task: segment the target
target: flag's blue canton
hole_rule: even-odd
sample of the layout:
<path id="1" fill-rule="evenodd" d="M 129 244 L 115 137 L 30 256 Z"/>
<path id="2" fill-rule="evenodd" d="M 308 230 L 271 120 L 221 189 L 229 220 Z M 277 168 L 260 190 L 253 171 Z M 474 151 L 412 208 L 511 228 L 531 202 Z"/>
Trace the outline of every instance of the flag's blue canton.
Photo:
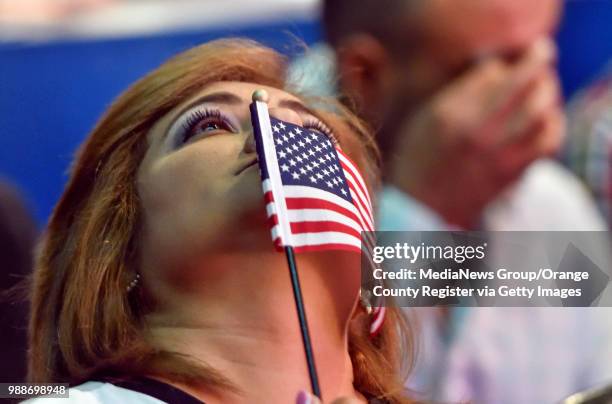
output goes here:
<path id="1" fill-rule="evenodd" d="M 311 130 L 272 118 L 271 119 L 273 138 L 282 181 L 284 185 L 296 185 L 307 186 L 330 192 L 352 203 L 348 186 L 336 149 L 328 136 L 318 131 Z"/>

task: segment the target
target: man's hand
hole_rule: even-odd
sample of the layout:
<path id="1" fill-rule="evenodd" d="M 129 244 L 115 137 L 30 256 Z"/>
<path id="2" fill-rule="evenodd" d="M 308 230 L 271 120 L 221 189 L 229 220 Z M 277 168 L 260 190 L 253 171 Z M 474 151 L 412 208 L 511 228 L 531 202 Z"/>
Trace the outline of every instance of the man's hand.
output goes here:
<path id="1" fill-rule="evenodd" d="M 555 55 L 554 43 L 547 39 L 541 39 L 533 44 L 517 62 L 507 63 L 498 58 L 483 60 L 471 70 L 444 88 L 407 119 L 395 148 L 396 155 L 390 163 L 390 182 L 435 210 L 449 223 L 466 228 L 472 227 L 478 220 L 485 206 L 518 177 L 536 159 L 554 154 L 560 146 L 564 125 L 564 118 L 560 101 L 558 78 L 552 66 Z"/>

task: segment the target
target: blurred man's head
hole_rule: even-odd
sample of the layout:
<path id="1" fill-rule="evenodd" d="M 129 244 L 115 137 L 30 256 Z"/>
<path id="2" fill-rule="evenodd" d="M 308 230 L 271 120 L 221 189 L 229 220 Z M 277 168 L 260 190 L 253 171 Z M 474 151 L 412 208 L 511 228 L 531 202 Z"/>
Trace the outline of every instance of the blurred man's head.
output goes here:
<path id="1" fill-rule="evenodd" d="M 338 52 L 338 63 L 343 90 L 357 102 L 357 106 L 367 120 L 379 123 L 391 114 L 399 103 L 407 111 L 479 61 L 489 56 L 500 56 L 509 63 L 514 62 L 538 38 L 550 36 L 557 24 L 561 4 L 559 0 L 362 0 L 326 0 L 324 7 L 324 23 L 328 40 Z"/>
<path id="2" fill-rule="evenodd" d="M 560 102 L 558 77 L 554 67 L 555 49 L 550 37 L 557 24 L 561 2 L 556 0 L 325 0 L 324 23 L 329 41 L 335 47 L 341 89 L 354 103 L 353 108 L 377 129 L 377 139 L 383 155 L 385 181 L 419 200 L 439 213 L 447 222 L 467 228 L 475 225 L 487 204 L 521 176 L 532 161 L 555 154 L 562 138 L 564 120 Z"/>

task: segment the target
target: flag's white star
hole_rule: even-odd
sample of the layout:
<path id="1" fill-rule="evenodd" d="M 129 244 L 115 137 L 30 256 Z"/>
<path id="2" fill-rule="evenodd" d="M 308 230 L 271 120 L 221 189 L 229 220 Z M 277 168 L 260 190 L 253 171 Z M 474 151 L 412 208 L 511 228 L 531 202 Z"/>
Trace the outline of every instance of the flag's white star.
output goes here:
<path id="1" fill-rule="evenodd" d="M 289 161 L 290 166 L 292 166 L 292 167 L 296 165 L 296 164 L 295 160 L 291 159 Z"/>
<path id="2" fill-rule="evenodd" d="M 312 171 L 313 169 L 313 168 L 309 163 L 308 165 L 307 163 L 306 168 L 308 171 Z"/>
<path id="3" fill-rule="evenodd" d="M 300 178 L 299 174 L 297 172 L 293 172 L 292 174 L 292 178 L 297 180 L 298 179 Z"/>
<path id="4" fill-rule="evenodd" d="M 325 164 L 325 159 L 322 157 L 321 157 L 318 159 L 321 164 Z"/>
<path id="5" fill-rule="evenodd" d="M 326 183 L 329 188 L 333 188 L 333 186 L 331 182 L 332 181 L 327 181 Z"/>
<path id="6" fill-rule="evenodd" d="M 282 137 L 285 142 L 288 142 L 289 140 L 289 138 L 285 135 L 282 136 Z"/>
<path id="7" fill-rule="evenodd" d="M 347 194 L 346 190 L 343 188 L 341 188 L 341 193 L 346 196 Z"/>
<path id="8" fill-rule="evenodd" d="M 274 127 L 273 125 L 273 130 L 275 133 L 279 133 L 280 131 L 279 127 L 275 125 Z"/>
<path id="9" fill-rule="evenodd" d="M 285 150 L 287 154 L 292 154 L 293 152 L 293 150 L 289 147 L 288 146 Z"/>
<path id="10" fill-rule="evenodd" d="M 281 150 L 279 153 L 279 157 L 281 158 L 285 158 L 286 157 L 286 153 L 285 152 Z"/>
<path id="11" fill-rule="evenodd" d="M 326 157 L 327 160 L 330 161 L 332 160 L 331 154 L 327 154 Z"/>
<path id="12" fill-rule="evenodd" d="M 292 140 L 295 136 L 296 135 L 292 132 L 289 132 L 289 136 Z"/>
<path id="13" fill-rule="evenodd" d="M 315 145 L 315 149 L 317 152 L 321 152 L 322 150 L 320 146 L 318 144 L 316 147 Z"/>
<path id="14" fill-rule="evenodd" d="M 311 155 L 309 156 L 313 156 L 315 155 L 315 151 L 311 149 L 307 152 Z"/>
<path id="15" fill-rule="evenodd" d="M 316 173 L 317 178 L 319 179 L 323 179 L 324 177 L 320 174 L 322 173 Z"/>
<path id="16" fill-rule="evenodd" d="M 303 154 L 302 152 L 302 158 L 304 159 L 308 159 L 308 155 L 305 151 Z"/>
<path id="17" fill-rule="evenodd" d="M 299 156 L 296 156 L 297 161 L 300 163 L 304 162 L 303 161 L 303 158 L 302 157 L 298 155 Z"/>
<path id="18" fill-rule="evenodd" d="M 338 185 L 338 181 L 337 178 L 334 178 L 332 182 L 336 185 Z"/>
<path id="19" fill-rule="evenodd" d="M 306 137 L 305 140 L 306 143 L 309 144 L 313 141 L 311 139 L 310 137 Z"/>
<path id="20" fill-rule="evenodd" d="M 292 145 L 293 150 L 298 151 L 299 149 L 299 147 L 295 144 Z"/>
<path id="21" fill-rule="evenodd" d="M 276 141 L 276 142 L 278 145 L 282 145 L 283 142 L 281 138 L 277 138 Z"/>
<path id="22" fill-rule="evenodd" d="M 301 134 L 302 132 L 303 131 L 298 128 L 296 128 L 294 129 L 297 134 Z"/>
<path id="23" fill-rule="evenodd" d="M 303 167 L 300 168 L 300 173 L 304 175 L 308 173 L 307 172 L 305 168 Z"/>
<path id="24" fill-rule="evenodd" d="M 312 177 L 311 175 L 310 180 L 312 183 L 316 183 L 317 181 L 317 180 L 313 175 Z"/>
<path id="25" fill-rule="evenodd" d="M 306 144 L 301 140 L 299 142 L 298 140 L 298 145 L 301 147 L 305 147 Z"/>
<path id="26" fill-rule="evenodd" d="M 284 164 L 280 166 L 282 171 L 287 172 L 289 171 L 289 167 L 285 164 Z"/>
<path id="27" fill-rule="evenodd" d="M 325 167 L 322 171 L 323 174 L 327 176 L 331 175 L 330 174 L 330 173 Z"/>
<path id="28" fill-rule="evenodd" d="M 279 127 L 284 130 L 286 127 L 282 122 L 278 122 L 280 123 L 277 125 L 281 126 Z"/>

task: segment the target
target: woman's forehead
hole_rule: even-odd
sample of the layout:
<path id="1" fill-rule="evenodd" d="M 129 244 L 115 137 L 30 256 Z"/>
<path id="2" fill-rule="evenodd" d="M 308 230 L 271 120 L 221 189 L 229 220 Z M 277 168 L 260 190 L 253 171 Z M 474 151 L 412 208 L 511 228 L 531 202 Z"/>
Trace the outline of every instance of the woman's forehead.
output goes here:
<path id="1" fill-rule="evenodd" d="M 272 104 L 281 100 L 286 100 L 301 101 L 296 96 L 282 89 L 265 85 L 250 82 L 230 81 L 221 81 L 210 84 L 198 92 L 185 103 L 200 98 L 209 94 L 222 93 L 229 93 L 241 98 L 243 102 L 247 103 L 251 102 L 253 92 L 259 89 L 266 90 L 269 96 L 269 103 Z"/>

